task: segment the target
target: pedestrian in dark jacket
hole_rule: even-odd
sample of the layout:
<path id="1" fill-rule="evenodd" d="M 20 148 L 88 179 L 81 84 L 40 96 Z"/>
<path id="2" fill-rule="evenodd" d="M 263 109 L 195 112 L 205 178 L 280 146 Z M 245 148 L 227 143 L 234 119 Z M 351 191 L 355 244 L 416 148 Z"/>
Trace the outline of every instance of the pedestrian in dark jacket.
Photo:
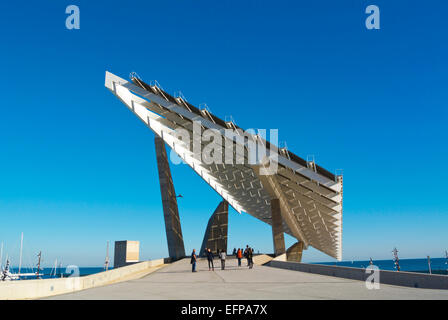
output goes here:
<path id="1" fill-rule="evenodd" d="M 250 246 L 246 245 L 246 248 L 244 252 L 244 257 L 245 257 L 247 261 L 247 265 L 248 267 L 250 263 L 249 256 L 249 247 Z"/>
<path id="2" fill-rule="evenodd" d="M 214 272 L 214 266 L 213 261 L 214 257 L 212 252 L 210 248 L 208 248 L 206 253 L 208 262 L 209 272 L 212 269 Z"/>
<path id="3" fill-rule="evenodd" d="M 249 247 L 248 250 L 248 264 L 250 269 L 252 269 L 253 265 L 253 249 Z"/>
<path id="4" fill-rule="evenodd" d="M 219 255 L 221 262 L 221 269 L 224 270 L 225 268 L 225 264 L 226 254 L 225 250 L 221 250 L 220 254 Z"/>
<path id="5" fill-rule="evenodd" d="M 195 251 L 195 249 L 193 249 L 193 251 L 191 255 L 191 256 L 192 272 L 196 272 L 196 265 L 197 257 Z"/>

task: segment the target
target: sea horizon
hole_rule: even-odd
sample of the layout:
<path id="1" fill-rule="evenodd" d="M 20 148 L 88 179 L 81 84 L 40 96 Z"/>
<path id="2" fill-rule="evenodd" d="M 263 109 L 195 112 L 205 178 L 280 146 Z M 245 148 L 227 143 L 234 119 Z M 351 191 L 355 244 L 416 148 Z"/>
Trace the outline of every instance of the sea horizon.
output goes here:
<path id="1" fill-rule="evenodd" d="M 399 260 L 400 267 L 400 271 L 409 272 L 429 273 L 428 258 L 408 258 Z M 330 262 L 326 261 L 322 262 L 310 262 L 310 264 L 326 265 L 359 268 L 365 268 L 370 265 L 370 260 L 345 260 L 340 262 L 334 261 Z M 444 257 L 438 258 L 430 258 L 431 264 L 431 273 L 448 274 L 448 259 Z M 388 259 L 372 260 L 373 264 L 381 270 L 397 271 L 396 270 L 393 259 Z M 104 271 L 104 266 L 90 266 L 86 267 L 79 267 L 79 272 L 80 276 L 84 276 L 97 273 Z M 52 267 L 42 267 L 43 272 L 45 278 L 54 273 L 54 266 Z M 65 275 L 71 274 L 65 270 L 70 265 L 58 267 L 56 273 L 60 275 L 61 271 Z M 22 273 L 29 272 L 35 272 L 36 268 L 24 267 L 22 266 L 21 271 Z M 14 266 L 10 269 L 15 274 L 18 270 L 18 266 Z M 108 270 L 114 269 L 113 267 L 109 266 Z"/>

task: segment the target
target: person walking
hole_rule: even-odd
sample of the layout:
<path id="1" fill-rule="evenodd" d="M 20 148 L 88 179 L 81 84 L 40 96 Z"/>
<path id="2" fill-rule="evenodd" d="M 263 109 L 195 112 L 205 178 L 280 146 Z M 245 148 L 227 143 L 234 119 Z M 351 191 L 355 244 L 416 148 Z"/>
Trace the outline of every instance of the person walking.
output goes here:
<path id="1" fill-rule="evenodd" d="M 221 262 L 221 269 L 224 270 L 225 268 L 225 264 L 226 254 L 225 250 L 221 250 L 220 254 L 219 255 Z"/>
<path id="2" fill-rule="evenodd" d="M 235 256 L 237 252 L 236 248 L 234 248 L 232 254 L 233 255 Z"/>
<path id="3" fill-rule="evenodd" d="M 196 253 L 194 248 L 193 251 L 191 255 L 192 273 L 193 272 L 197 272 L 196 269 L 196 264 L 197 258 Z"/>
<path id="4" fill-rule="evenodd" d="M 253 249 L 249 247 L 248 250 L 248 264 L 250 269 L 252 269 L 253 265 Z"/>
<path id="5" fill-rule="evenodd" d="M 214 272 L 214 266 L 213 261 L 214 257 L 212 252 L 210 248 L 208 248 L 206 252 L 208 262 L 209 272 L 212 269 Z"/>
<path id="6" fill-rule="evenodd" d="M 241 264 L 242 252 L 241 248 L 238 248 L 237 255 L 238 263 L 238 267 L 241 267 Z"/>
<path id="7" fill-rule="evenodd" d="M 246 248 L 244 252 L 244 255 L 247 261 L 247 266 L 249 266 L 249 261 L 250 263 L 249 256 L 249 247 L 250 246 L 246 245 Z"/>

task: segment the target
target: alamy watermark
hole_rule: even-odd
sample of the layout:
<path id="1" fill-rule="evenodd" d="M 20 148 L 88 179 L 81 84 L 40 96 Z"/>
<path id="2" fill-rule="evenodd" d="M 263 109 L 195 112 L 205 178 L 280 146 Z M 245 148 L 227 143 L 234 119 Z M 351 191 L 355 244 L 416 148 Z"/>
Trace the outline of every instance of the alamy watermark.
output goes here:
<path id="1" fill-rule="evenodd" d="M 184 159 L 193 159 L 207 165 L 215 164 L 218 165 L 244 165 L 259 166 L 259 175 L 271 175 L 276 173 L 278 168 L 278 129 L 269 129 L 269 137 L 270 143 L 266 142 L 267 129 L 249 129 L 245 131 L 241 129 L 204 129 L 199 121 L 193 121 L 193 128 L 192 132 L 183 128 L 178 128 L 169 134 L 173 140 L 174 147 L 171 150 L 170 159 L 173 164 L 179 164 L 184 161 L 178 157 L 178 153 Z"/>
<path id="2" fill-rule="evenodd" d="M 66 288 L 71 291 L 74 291 L 82 289 L 81 286 L 80 271 L 78 266 L 74 265 L 70 265 L 66 267 L 65 273 L 70 275 L 66 278 L 70 278 L 70 280 L 65 282 Z"/>
<path id="3" fill-rule="evenodd" d="M 365 14 L 369 14 L 365 21 L 365 25 L 368 30 L 376 29 L 380 29 L 380 8 L 376 5 L 368 5 L 365 10 Z M 66 28 L 70 30 L 75 29 L 80 29 L 80 8 L 76 5 L 68 5 L 66 8 L 65 13 L 70 15 L 66 17 L 65 24 Z"/>
<path id="4" fill-rule="evenodd" d="M 373 265 L 369 265 L 365 270 L 366 274 L 370 274 L 369 275 L 365 281 L 366 288 L 370 290 L 376 290 L 380 289 L 380 270 L 378 266 Z"/>
<path id="5" fill-rule="evenodd" d="M 370 15 L 366 18 L 365 23 L 365 25 L 368 30 L 376 29 L 380 29 L 380 10 L 378 6 L 374 5 L 370 5 L 366 7 L 365 13 Z"/>
<path id="6" fill-rule="evenodd" d="M 78 6 L 74 5 L 70 5 L 66 7 L 65 13 L 70 15 L 65 19 L 65 24 L 66 28 L 70 30 L 75 29 L 80 29 L 80 10 Z"/>

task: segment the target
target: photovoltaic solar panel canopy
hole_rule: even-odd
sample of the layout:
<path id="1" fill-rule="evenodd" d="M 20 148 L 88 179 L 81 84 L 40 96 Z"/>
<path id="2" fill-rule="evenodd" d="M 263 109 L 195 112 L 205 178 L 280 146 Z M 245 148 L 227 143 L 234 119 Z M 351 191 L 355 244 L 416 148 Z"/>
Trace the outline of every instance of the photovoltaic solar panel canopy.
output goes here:
<path id="1" fill-rule="evenodd" d="M 194 128 L 200 127 L 201 132 L 207 129 L 213 129 L 220 134 L 222 141 L 222 154 L 225 154 L 226 141 L 234 145 L 240 143 L 228 134 L 229 129 L 240 129 L 235 123 L 223 120 L 206 109 L 199 109 L 181 97 L 173 97 L 157 85 L 153 85 L 146 83 L 134 75 L 129 81 L 106 71 L 105 86 L 118 98 L 149 128 L 166 142 L 168 146 L 238 212 L 245 212 L 272 226 L 271 199 L 279 199 L 284 232 L 303 242 L 305 248 L 311 246 L 339 260 L 342 260 L 342 214 L 343 184 L 342 175 L 335 175 L 311 161 L 306 161 L 285 148 L 280 149 L 258 135 L 245 132 L 248 139 L 261 144 L 267 151 L 267 156 L 260 162 L 253 164 L 248 161 L 227 163 L 209 163 L 196 156 L 190 144 L 186 144 L 173 134 L 180 129 L 187 130 L 191 137 L 203 147 L 207 144 L 201 139 L 195 140 Z M 243 154 L 234 153 L 235 160 L 238 156 L 248 159 L 247 143 L 241 143 L 245 146 Z M 271 164 L 275 164 L 276 170 L 269 174 L 263 174 L 263 170 L 267 172 Z"/>

